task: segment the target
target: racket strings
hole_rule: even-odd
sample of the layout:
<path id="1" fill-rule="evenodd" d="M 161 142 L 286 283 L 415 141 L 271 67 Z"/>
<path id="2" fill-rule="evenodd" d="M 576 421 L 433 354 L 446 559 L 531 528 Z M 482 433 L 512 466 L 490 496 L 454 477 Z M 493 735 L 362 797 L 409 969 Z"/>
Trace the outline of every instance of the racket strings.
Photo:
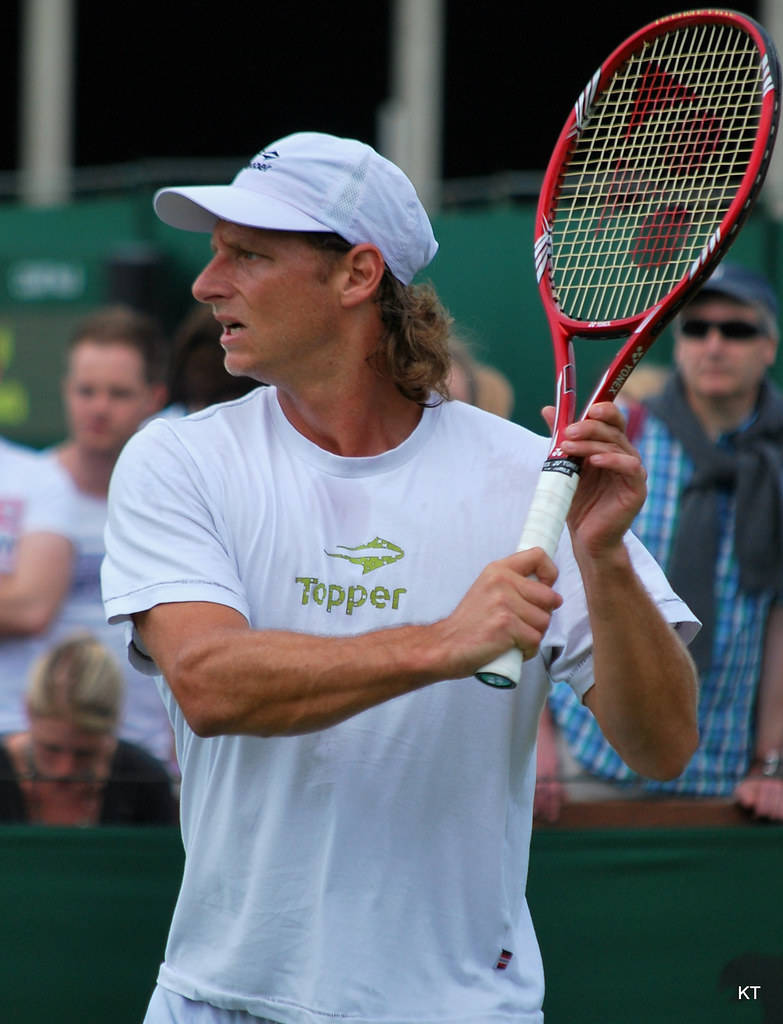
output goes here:
<path id="1" fill-rule="evenodd" d="M 553 292 L 562 311 L 570 318 L 601 322 L 624 319 L 652 306 L 682 278 L 710 240 L 726 214 L 748 170 L 756 146 L 764 85 L 760 56 L 753 38 L 734 26 L 711 24 L 674 30 L 645 43 L 618 69 L 587 111 L 561 177 L 551 215 Z"/>

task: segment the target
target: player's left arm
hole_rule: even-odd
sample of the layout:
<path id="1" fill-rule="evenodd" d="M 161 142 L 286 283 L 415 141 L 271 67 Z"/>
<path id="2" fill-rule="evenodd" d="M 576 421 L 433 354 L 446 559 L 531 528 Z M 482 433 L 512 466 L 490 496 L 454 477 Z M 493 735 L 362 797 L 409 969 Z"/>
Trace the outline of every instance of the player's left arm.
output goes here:
<path id="1" fill-rule="evenodd" d="M 735 792 L 736 801 L 755 817 L 772 820 L 783 820 L 783 604 L 776 604 L 771 609 L 767 622 L 763 663 L 756 705 L 756 721 L 754 751 L 748 776 L 740 783 Z"/>
<path id="2" fill-rule="evenodd" d="M 593 638 L 594 684 L 584 698 L 607 739 L 630 768 L 647 778 L 666 779 L 679 775 L 698 746 L 697 675 L 687 649 L 655 604 L 635 571 L 623 540 L 646 496 L 646 474 L 638 454 L 625 435 L 622 413 L 611 403 L 596 404 L 586 419 L 569 428 L 565 454 L 583 459 L 582 474 L 568 520 L 574 550 L 583 578 Z"/>

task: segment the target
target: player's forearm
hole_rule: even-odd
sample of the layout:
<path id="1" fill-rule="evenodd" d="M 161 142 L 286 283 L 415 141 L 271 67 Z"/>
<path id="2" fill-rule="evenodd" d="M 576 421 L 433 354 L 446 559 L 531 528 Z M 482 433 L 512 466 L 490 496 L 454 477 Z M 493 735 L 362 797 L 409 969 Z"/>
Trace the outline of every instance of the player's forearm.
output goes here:
<path id="1" fill-rule="evenodd" d="M 235 733 L 265 735 L 301 733 L 326 728 L 368 708 L 432 683 L 466 677 L 517 643 L 522 651 L 535 651 L 561 598 L 551 589 L 557 573 L 554 564 L 539 549 L 517 553 L 487 566 L 451 614 L 433 624 L 395 628 L 349 637 L 324 637 L 277 630 L 253 630 L 237 609 L 207 602 L 162 603 L 132 616 L 143 646 L 166 678 L 190 726 L 201 736 Z"/>
<path id="2" fill-rule="evenodd" d="M 698 686 L 693 663 L 683 643 L 662 616 L 635 573 L 624 547 L 599 563 L 580 560 L 587 595 L 594 641 L 595 685 L 586 698 L 606 737 L 629 766 L 644 776 L 661 779 L 676 777 L 684 768 L 698 744 L 697 698 Z"/>
<path id="3" fill-rule="evenodd" d="M 443 658 L 438 656 L 431 627 L 405 627 L 352 638 L 326 638 L 280 631 L 227 630 L 211 632 L 209 636 L 183 647 L 176 662 L 169 665 L 165 675 L 192 729 L 201 736 L 228 734 L 271 735 L 294 735 L 330 727 L 366 709 L 446 677 Z"/>

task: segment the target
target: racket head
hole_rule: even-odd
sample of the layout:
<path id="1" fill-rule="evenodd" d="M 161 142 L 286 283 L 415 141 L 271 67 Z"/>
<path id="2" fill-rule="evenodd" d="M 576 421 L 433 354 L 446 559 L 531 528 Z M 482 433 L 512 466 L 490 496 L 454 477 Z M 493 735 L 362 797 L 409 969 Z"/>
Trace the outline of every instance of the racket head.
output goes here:
<path id="1" fill-rule="evenodd" d="M 628 336 L 587 404 L 612 399 L 665 325 L 709 276 L 730 245 L 757 198 L 770 162 L 779 116 L 780 73 L 776 51 L 765 31 L 751 18 L 730 10 L 688 11 L 659 19 L 634 33 L 605 60 L 581 94 L 563 128 L 547 168 L 537 208 L 534 254 L 540 295 L 550 327 L 556 364 L 556 418 L 552 441 L 520 543 L 520 549 L 537 544 L 552 553 L 564 525 L 580 467 L 558 447 L 562 431 L 573 419 L 577 394 L 572 338 Z M 491 687 L 515 687 L 521 672 L 521 652 L 516 648 L 477 671 L 476 676 Z"/>
<path id="2" fill-rule="evenodd" d="M 780 67 L 774 44 L 756 20 L 735 11 L 707 9 L 669 15 L 641 28 L 616 48 L 597 70 L 575 103 L 556 143 L 543 182 L 537 209 L 534 252 L 539 291 L 552 334 L 558 380 L 556 433 L 571 421 L 575 406 L 572 337 L 629 337 L 588 402 L 614 399 L 629 374 L 670 319 L 707 278 L 728 249 L 757 198 L 768 168 L 778 125 L 780 100 Z"/>

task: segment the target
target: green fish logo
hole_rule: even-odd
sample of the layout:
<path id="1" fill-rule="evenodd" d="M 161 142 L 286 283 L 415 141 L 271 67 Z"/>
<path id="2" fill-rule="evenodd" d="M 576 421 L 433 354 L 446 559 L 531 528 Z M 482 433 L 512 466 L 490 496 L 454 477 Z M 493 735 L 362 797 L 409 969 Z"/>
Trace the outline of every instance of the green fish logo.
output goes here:
<path id="1" fill-rule="evenodd" d="M 376 537 L 368 543 L 354 547 L 349 547 L 342 545 L 336 546 L 351 554 L 324 552 L 330 557 L 345 559 L 353 564 L 361 566 L 363 575 L 375 570 L 394 563 L 404 557 L 404 551 L 396 545 L 380 537 Z"/>

